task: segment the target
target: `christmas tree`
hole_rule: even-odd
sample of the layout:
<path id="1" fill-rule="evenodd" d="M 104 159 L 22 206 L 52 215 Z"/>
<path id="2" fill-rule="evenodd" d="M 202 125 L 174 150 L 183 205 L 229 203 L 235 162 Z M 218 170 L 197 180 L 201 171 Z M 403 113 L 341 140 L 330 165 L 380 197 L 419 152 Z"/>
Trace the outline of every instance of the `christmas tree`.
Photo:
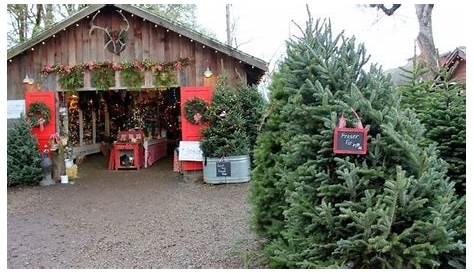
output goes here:
<path id="1" fill-rule="evenodd" d="M 8 186 L 19 185 L 29 185 L 38 184 L 42 177 L 41 160 L 39 152 L 37 148 L 37 141 L 31 133 L 31 129 L 28 123 L 21 117 L 12 128 L 8 130 L 7 145 L 7 170 Z"/>
<path id="2" fill-rule="evenodd" d="M 241 109 L 243 117 L 245 117 L 245 130 L 248 136 L 250 152 L 251 150 L 252 152 L 255 146 L 259 128 L 261 125 L 261 121 L 263 112 L 264 104 L 264 98 L 255 85 L 248 85 L 245 83 L 240 83 L 236 88 L 237 92 L 239 107 Z"/>
<path id="3" fill-rule="evenodd" d="M 413 110 L 426 129 L 425 137 L 428 138 L 424 144 L 436 143 L 440 152 L 440 156 L 448 163 L 448 175 L 452 181 L 456 182 L 456 188 L 458 193 L 465 194 L 466 174 L 466 104 L 465 89 L 463 85 L 457 82 L 449 80 L 449 73 L 445 71 L 441 73 L 439 78 L 435 81 L 420 80 L 425 71 L 417 62 L 415 57 L 412 71 L 405 70 L 405 77 L 408 81 L 399 88 L 402 95 L 402 106 Z"/>
<path id="4" fill-rule="evenodd" d="M 252 176 L 251 199 L 253 206 L 253 222 L 258 233 L 268 239 L 265 249 L 272 267 L 313 268 L 333 267 L 344 268 L 410 268 L 463 267 L 465 263 L 465 200 L 454 192 L 454 185 L 446 178 L 447 164 L 439 158 L 436 146 L 420 146 L 425 129 L 414 113 L 400 108 L 400 94 L 391 85 L 390 80 L 377 65 L 366 66 L 368 59 L 364 46 L 356 43 L 355 38 L 347 38 L 341 33 L 333 38 L 330 22 L 313 21 L 311 15 L 301 36 L 287 42 L 287 54 L 273 80 L 266 124 L 257 141 L 256 164 Z M 333 131 L 341 114 L 348 118 L 348 127 L 355 127 L 357 120 L 353 118 L 352 110 L 356 111 L 368 128 L 369 142 L 367 155 L 335 155 L 332 150 Z"/>
<path id="5" fill-rule="evenodd" d="M 202 130 L 203 139 L 201 142 L 201 148 L 205 157 L 220 157 L 244 155 L 249 154 L 249 144 L 245 124 L 245 119 L 243 115 L 237 89 L 229 85 L 225 77 L 221 77 L 218 82 L 213 97 L 212 102 L 204 118 L 209 122 L 209 127 Z"/>

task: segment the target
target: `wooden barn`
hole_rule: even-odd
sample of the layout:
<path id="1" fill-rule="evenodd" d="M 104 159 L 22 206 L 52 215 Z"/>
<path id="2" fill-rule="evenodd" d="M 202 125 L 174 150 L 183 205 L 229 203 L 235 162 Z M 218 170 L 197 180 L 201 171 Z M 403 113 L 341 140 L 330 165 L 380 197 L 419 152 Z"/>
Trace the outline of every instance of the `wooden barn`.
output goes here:
<path id="1" fill-rule="evenodd" d="M 451 79 L 459 82 L 465 85 L 466 83 L 466 47 L 457 47 L 456 49 L 450 52 L 445 53 L 440 56 L 439 61 L 441 66 L 449 71 Z"/>
<path id="2" fill-rule="evenodd" d="M 66 134 L 73 149 L 73 157 L 101 152 L 110 155 L 110 145 L 124 137 L 124 132 L 134 129 L 141 133 L 134 137 L 146 139 L 141 167 L 146 167 L 161 157 L 181 140 L 199 140 L 198 128 L 182 119 L 182 101 L 196 97 L 209 101 L 218 76 L 225 75 L 231 83 L 257 84 L 268 68 L 266 62 L 155 14 L 132 5 L 106 4 L 102 5 L 91 5 L 34 37 L 26 42 L 8 50 L 7 72 L 8 119 L 18 118 L 22 105 L 27 114 L 30 104 L 41 101 L 51 108 L 50 121 L 39 129 L 33 129 L 43 147 L 52 133 Z"/>

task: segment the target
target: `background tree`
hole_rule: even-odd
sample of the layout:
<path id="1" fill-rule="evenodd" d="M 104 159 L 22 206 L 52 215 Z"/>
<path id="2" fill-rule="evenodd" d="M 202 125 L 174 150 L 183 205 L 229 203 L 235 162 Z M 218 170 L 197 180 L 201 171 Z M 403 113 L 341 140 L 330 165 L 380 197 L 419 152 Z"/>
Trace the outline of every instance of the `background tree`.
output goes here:
<path id="1" fill-rule="evenodd" d="M 88 4 L 7 4 L 7 10 L 9 17 L 9 29 L 7 33 L 7 38 L 8 48 L 24 42 L 46 28 L 50 27 L 55 23 L 69 17 L 75 13 L 88 6 Z M 193 4 L 136 4 L 141 7 L 168 19 L 182 24 L 203 34 L 212 37 L 216 35 L 197 23 L 196 14 L 197 5 Z"/>
<path id="2" fill-rule="evenodd" d="M 411 110 L 404 110 L 400 105 L 400 92 L 394 89 L 380 67 L 372 64 L 367 71 L 361 68 L 368 62 L 364 46 L 341 34 L 333 36 L 330 23 L 315 21 L 310 17 L 300 36 L 287 42 L 287 57 L 282 63 L 271 90 L 270 112 L 262 133 L 258 139 L 256 153 L 256 166 L 252 174 L 251 198 L 256 229 L 269 240 L 264 248 L 272 267 L 311 268 L 427 268 L 465 267 L 465 198 L 456 195 L 453 182 L 446 178 L 447 164 L 438 158 L 436 146 L 419 146 L 424 139 L 424 127 Z M 332 139 L 339 115 L 353 117 L 351 108 L 356 110 L 368 127 L 369 142 L 367 155 L 335 155 L 332 150 Z M 350 118 L 347 126 L 354 127 L 357 120 Z"/>
<path id="3" fill-rule="evenodd" d="M 456 184 L 457 192 L 462 195 L 465 194 L 466 176 L 466 103 L 465 90 L 463 85 L 455 81 L 449 81 L 448 72 L 444 72 L 436 82 L 427 80 L 420 80 L 421 76 L 427 71 L 416 63 L 417 58 L 413 58 L 413 69 L 410 71 L 404 70 L 405 74 L 403 75 L 407 80 L 405 84 L 399 87 L 399 89 L 403 96 L 401 102 L 403 107 L 411 109 L 415 113 L 426 129 L 425 135 L 427 139 L 424 143 L 426 146 L 431 143 L 436 143 L 440 151 L 440 155 L 448 164 L 448 175 Z"/>
<path id="4" fill-rule="evenodd" d="M 417 38 L 417 43 L 420 49 L 421 53 L 420 60 L 423 66 L 429 69 L 426 74 L 427 79 L 433 79 L 437 76 L 439 67 L 438 60 L 439 58 L 437 50 L 435 46 L 433 38 L 432 23 L 432 11 L 435 4 L 415 4 L 415 8 L 419 26 L 419 32 Z M 401 6 L 401 4 L 393 4 L 390 8 L 385 6 L 384 4 L 370 4 L 369 6 L 383 11 L 386 15 L 390 16 L 394 14 Z"/>

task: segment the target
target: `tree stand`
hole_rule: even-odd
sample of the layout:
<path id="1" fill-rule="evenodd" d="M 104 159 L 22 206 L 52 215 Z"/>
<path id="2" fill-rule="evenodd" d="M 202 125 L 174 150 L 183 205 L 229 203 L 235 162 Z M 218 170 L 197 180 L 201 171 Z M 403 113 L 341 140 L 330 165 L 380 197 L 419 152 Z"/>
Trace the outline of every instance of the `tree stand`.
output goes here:
<path id="1" fill-rule="evenodd" d="M 52 160 L 53 158 L 53 179 L 55 182 L 59 182 L 61 181 L 61 177 L 60 176 L 65 174 L 65 164 L 64 155 L 61 153 L 53 153 Z"/>

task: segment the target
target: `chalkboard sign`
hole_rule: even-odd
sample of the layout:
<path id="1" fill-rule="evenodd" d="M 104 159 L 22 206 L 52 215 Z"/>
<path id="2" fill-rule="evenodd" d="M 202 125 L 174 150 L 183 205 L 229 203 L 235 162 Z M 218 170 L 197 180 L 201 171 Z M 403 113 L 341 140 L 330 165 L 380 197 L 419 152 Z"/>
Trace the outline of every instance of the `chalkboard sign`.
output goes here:
<path id="1" fill-rule="evenodd" d="M 367 154 L 367 131 L 362 128 L 336 128 L 334 132 L 333 148 L 333 152 L 337 154 Z"/>
<path id="2" fill-rule="evenodd" d="M 219 177 L 224 177 L 231 176 L 231 163 L 228 161 L 220 161 L 216 162 L 216 176 Z"/>

